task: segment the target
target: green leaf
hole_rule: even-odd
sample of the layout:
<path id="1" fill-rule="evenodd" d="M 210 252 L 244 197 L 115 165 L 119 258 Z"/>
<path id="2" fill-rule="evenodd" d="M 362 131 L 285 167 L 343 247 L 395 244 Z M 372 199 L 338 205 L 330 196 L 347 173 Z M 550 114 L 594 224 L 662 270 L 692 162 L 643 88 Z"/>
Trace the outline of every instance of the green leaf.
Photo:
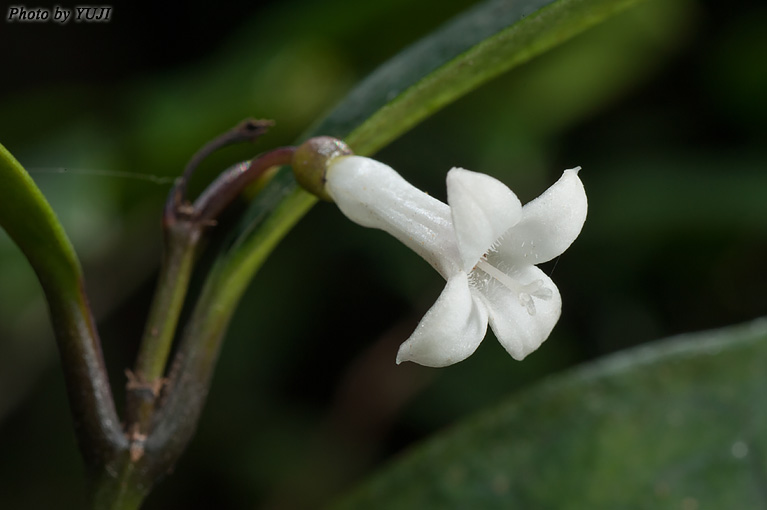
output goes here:
<path id="1" fill-rule="evenodd" d="M 0 200 L 0 224 L 19 247 L 30 262 L 47 293 L 77 293 L 82 273 L 80 265 L 71 243 L 47 201 L 30 176 L 5 147 L 0 144 L 0 180 L 2 184 Z"/>
<path id="2" fill-rule="evenodd" d="M 633 4 L 638 0 L 492 0 L 480 4 L 386 63 L 366 79 L 339 104 L 330 115 L 302 137 L 327 135 L 345 139 L 357 154 L 369 156 L 439 109 L 499 74 L 524 62 Z M 317 200 L 298 187 L 288 169 L 282 169 L 280 178 L 275 178 L 255 200 L 239 229 L 240 236 L 231 252 L 219 261 L 221 270 L 213 275 L 222 294 L 211 301 L 223 306 L 233 306 L 254 274 L 280 240 Z M 271 200 L 275 196 L 285 196 L 284 201 L 266 219 L 260 199 Z"/>
<path id="3" fill-rule="evenodd" d="M 81 450 L 89 467 L 102 467 L 110 461 L 116 445 L 124 446 L 126 442 L 114 406 L 94 322 L 85 294 L 81 266 L 69 240 L 50 206 L 27 172 L 5 147 L 0 145 L 0 223 L 30 262 L 40 281 L 46 296 L 57 341 Z"/>
<path id="4" fill-rule="evenodd" d="M 637 2 L 637 0 L 492 0 L 478 5 L 431 35 L 423 39 L 381 67 L 352 91 L 332 113 L 312 131 L 312 135 L 320 134 L 341 137 L 360 155 L 372 154 L 439 109 L 498 75 L 523 63 Z"/>
<path id="5" fill-rule="evenodd" d="M 614 355 L 552 379 L 519 394 L 491 412 L 486 412 L 412 451 L 334 507 L 340 509 L 517 508 L 521 509 L 710 508 L 762 508 L 767 500 L 765 485 L 767 438 L 767 408 L 762 404 L 767 390 L 767 318 L 743 325 L 716 331 L 687 335 Z"/>

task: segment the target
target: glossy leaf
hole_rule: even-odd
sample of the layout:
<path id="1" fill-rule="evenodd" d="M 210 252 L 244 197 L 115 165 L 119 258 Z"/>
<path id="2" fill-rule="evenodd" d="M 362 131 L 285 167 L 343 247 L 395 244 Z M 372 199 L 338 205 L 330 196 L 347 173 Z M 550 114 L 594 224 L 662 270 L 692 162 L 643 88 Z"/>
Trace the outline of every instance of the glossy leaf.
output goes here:
<path id="1" fill-rule="evenodd" d="M 504 404 L 465 423 L 412 451 L 337 505 L 335 509 L 525 508 L 588 509 L 643 508 L 759 508 L 765 504 L 764 480 L 767 443 L 767 409 L 762 403 L 767 387 L 767 319 L 717 331 L 682 336 L 620 353 L 554 378 L 517 395 Z"/>

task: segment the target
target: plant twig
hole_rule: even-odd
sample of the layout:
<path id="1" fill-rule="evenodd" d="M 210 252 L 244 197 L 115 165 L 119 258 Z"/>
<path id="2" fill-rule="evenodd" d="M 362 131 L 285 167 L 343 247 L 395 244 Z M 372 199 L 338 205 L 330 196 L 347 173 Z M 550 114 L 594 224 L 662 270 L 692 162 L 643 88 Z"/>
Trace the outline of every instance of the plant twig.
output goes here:
<path id="1" fill-rule="evenodd" d="M 157 287 L 133 372 L 127 372 L 128 377 L 126 411 L 128 434 L 134 447 L 147 432 L 156 402 L 162 390 L 163 378 L 178 322 L 184 303 L 199 243 L 205 228 L 215 223 L 215 218 L 237 195 L 250 182 L 261 174 L 259 164 L 241 163 L 222 175 L 208 187 L 194 204 L 189 204 L 185 195 L 188 181 L 201 162 L 214 151 L 231 144 L 246 141 L 253 141 L 273 125 L 272 121 L 247 119 L 234 128 L 204 145 L 191 159 L 171 190 L 163 213 L 164 253 Z M 268 152 L 264 157 L 270 160 Z"/>
<path id="2" fill-rule="evenodd" d="M 103 478 L 94 491 L 100 501 L 139 501 L 152 485 L 175 464 L 192 435 L 205 399 L 218 348 L 225 328 L 191 334 L 200 323 L 193 318 L 174 361 L 174 368 L 168 378 L 164 378 L 167 363 L 186 296 L 196 256 L 205 230 L 215 224 L 217 217 L 248 184 L 261 177 L 271 168 L 291 163 L 293 147 L 279 148 L 261 155 L 248 162 L 238 164 L 222 174 L 191 204 L 185 199 L 186 182 L 202 159 L 216 149 L 237 141 L 250 140 L 262 133 L 270 123 L 266 121 L 247 121 L 209 143 L 194 156 L 170 193 L 163 214 L 165 250 L 156 292 L 133 372 L 128 371 L 126 432 L 121 453 L 113 470 L 115 476 Z M 195 309 L 208 310 L 206 294 L 204 290 Z"/>
<path id="3" fill-rule="evenodd" d="M 186 295 L 202 230 L 194 223 L 187 221 L 180 221 L 166 226 L 165 233 L 165 248 L 156 291 L 137 357 L 134 371 L 128 375 L 126 415 L 127 423 L 136 429 L 128 431 L 132 436 L 143 433 L 147 430 L 155 402 L 162 388 L 162 380 L 175 333 Z"/>
<path id="4" fill-rule="evenodd" d="M 270 120 L 264 120 L 246 119 L 235 127 L 204 145 L 190 160 L 181 176 L 177 180 L 171 192 L 171 198 L 168 202 L 169 210 L 180 212 L 184 211 L 184 200 L 189 179 L 202 161 L 215 151 L 232 144 L 255 140 L 267 131 L 275 123 Z"/>
<path id="5" fill-rule="evenodd" d="M 208 277 L 186 327 L 169 375 L 162 398 L 153 417 L 146 440 L 142 444 L 146 456 L 152 459 L 147 465 L 153 476 L 160 476 L 170 469 L 186 447 L 194 432 L 208 393 L 213 372 L 223 338 L 235 306 L 219 306 L 218 300 L 221 289 L 217 286 L 221 279 L 218 274 L 221 268 L 217 265 Z M 273 166 L 291 164 L 293 152 L 292 148 L 280 148 L 254 159 L 247 172 L 254 172 L 252 176 L 229 179 L 225 176 L 221 178 L 222 185 L 242 188 L 257 175 L 262 175 Z M 207 199 L 205 192 L 195 204 L 195 210 L 199 206 L 201 220 L 213 217 L 226 200 Z M 231 188 L 226 187 L 220 196 L 228 196 Z M 218 189 L 218 185 L 214 183 L 210 189 Z"/>
<path id="6" fill-rule="evenodd" d="M 261 176 L 269 169 L 273 167 L 289 164 L 296 149 L 292 147 L 281 147 L 268 152 L 250 161 L 236 165 L 220 175 L 198 198 L 194 204 L 195 220 L 203 224 L 210 224 L 231 202 L 244 188 Z"/>

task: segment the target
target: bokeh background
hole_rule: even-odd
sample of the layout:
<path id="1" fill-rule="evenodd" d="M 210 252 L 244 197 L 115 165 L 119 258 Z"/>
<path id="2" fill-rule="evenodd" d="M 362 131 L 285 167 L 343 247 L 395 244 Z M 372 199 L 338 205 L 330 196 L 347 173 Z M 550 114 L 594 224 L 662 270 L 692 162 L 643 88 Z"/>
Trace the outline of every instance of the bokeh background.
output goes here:
<path id="1" fill-rule="evenodd" d="M 156 488 L 145 508 L 314 508 L 328 502 L 414 444 L 550 375 L 609 353 L 675 334 L 735 324 L 767 313 L 767 10 L 761 0 L 650 0 L 475 91 L 409 132 L 377 155 L 421 188 L 444 199 L 444 175 L 453 165 L 483 171 L 508 183 L 525 203 L 554 182 L 564 168 L 580 165 L 591 205 L 582 236 L 563 256 L 544 267 L 560 287 L 564 303 L 563 317 L 545 346 L 523 362 L 513 361 L 490 335 L 475 355 L 458 365 L 440 370 L 394 364 L 395 351 L 442 289 L 443 282 L 428 265 L 384 234 L 353 226 L 332 205 L 318 204 L 286 238 L 251 284 L 231 326 L 197 435 L 172 475 Z M 112 21 L 100 24 L 0 23 L 0 141 L 26 166 L 56 210 L 82 260 L 118 402 L 141 334 L 160 255 L 159 214 L 171 182 L 198 146 L 248 116 L 276 119 L 278 125 L 255 145 L 228 149 L 210 160 L 196 180 L 198 189 L 229 164 L 295 139 L 376 66 L 472 4 L 470 0 L 407 1 L 287 0 L 282 2 L 113 4 Z M 0 508 L 78 508 L 84 499 L 83 470 L 75 445 L 61 374 L 40 288 L 19 250 L 0 232 Z"/>

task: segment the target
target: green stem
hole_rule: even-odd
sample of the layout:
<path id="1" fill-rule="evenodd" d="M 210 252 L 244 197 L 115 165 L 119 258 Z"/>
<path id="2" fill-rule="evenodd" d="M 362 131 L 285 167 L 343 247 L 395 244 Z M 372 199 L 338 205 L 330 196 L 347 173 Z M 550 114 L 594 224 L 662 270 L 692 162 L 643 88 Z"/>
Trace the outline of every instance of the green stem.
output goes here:
<path id="1" fill-rule="evenodd" d="M 136 375 L 141 374 L 150 381 L 160 377 L 164 374 L 167 360 L 191 275 L 196 249 L 200 236 L 199 228 L 183 223 L 178 223 L 170 228 L 167 234 L 169 238 L 158 285 L 158 291 L 153 301 L 141 346 L 136 363 Z"/>
<path id="2" fill-rule="evenodd" d="M 201 226 L 185 221 L 175 221 L 166 226 L 166 237 L 164 258 L 160 273 L 156 293 L 151 306 L 149 316 L 139 350 L 134 371 L 128 385 L 128 396 L 127 415 L 129 425 L 139 429 L 128 431 L 133 433 L 146 432 L 160 391 L 175 333 L 183 306 L 193 268 L 196 251 L 201 235 Z"/>
<path id="3" fill-rule="evenodd" d="M 238 280 L 237 274 L 243 263 L 252 265 L 252 272 L 261 265 L 280 240 L 316 198 L 302 190 L 297 190 L 287 198 L 281 193 L 272 195 L 268 189 L 283 189 L 283 184 L 271 182 L 261 194 L 265 209 L 274 212 L 265 221 L 267 225 L 253 242 L 254 250 L 248 254 L 248 261 L 239 260 L 235 261 L 226 256 L 215 265 L 207 279 L 184 332 L 168 381 L 164 397 L 152 421 L 150 433 L 143 444 L 147 458 L 158 458 L 157 464 L 152 460 L 152 476 L 160 476 L 172 466 L 183 451 L 194 432 L 208 393 L 213 372 L 227 327 L 236 308 L 236 304 L 250 280 Z M 286 164 L 291 154 L 282 152 Z M 239 249 L 235 252 L 241 255 L 246 251 Z"/>
<path id="4" fill-rule="evenodd" d="M 134 372 L 129 374 L 127 405 L 127 430 L 133 444 L 143 446 L 143 440 L 149 432 L 153 414 L 163 386 L 163 379 L 178 323 L 187 292 L 199 241 L 205 228 L 215 224 L 217 217 L 245 187 L 265 175 L 271 167 L 290 163 L 295 149 L 291 147 L 283 147 L 263 154 L 249 162 L 236 165 L 219 176 L 198 198 L 193 205 L 185 204 L 183 194 L 185 180 L 197 164 L 190 164 L 169 198 L 164 214 L 165 252 L 157 288 L 137 358 Z M 214 147 L 224 141 L 231 143 L 232 136 L 243 137 L 242 129 L 238 129 L 207 146 Z M 208 149 L 203 149 L 192 161 L 199 159 Z M 252 123 L 243 124 L 252 127 Z"/>
<path id="5" fill-rule="evenodd" d="M 149 493 L 150 485 L 145 483 L 138 479 L 139 472 L 134 464 L 124 455 L 122 459 L 120 472 L 118 476 L 104 476 L 95 481 L 92 485 L 91 498 L 91 507 L 95 510 L 136 510 L 140 508 L 143 501 Z"/>
<path id="6" fill-rule="evenodd" d="M 186 327 L 168 378 L 164 379 L 168 359 L 188 288 L 198 244 L 204 230 L 215 224 L 216 217 L 245 186 L 260 178 L 268 180 L 274 175 L 267 171 L 275 165 L 284 165 L 291 162 L 294 149 L 290 147 L 275 150 L 260 156 L 248 164 L 238 165 L 221 176 L 191 205 L 183 201 L 177 206 L 178 197 L 172 192 L 166 207 L 164 218 L 166 250 L 157 288 L 133 373 L 129 374 L 126 430 L 128 444 L 110 466 L 111 476 L 104 475 L 94 483 L 94 506 L 100 509 L 136 509 L 153 484 L 170 471 L 193 434 L 208 391 L 211 377 L 223 335 L 235 307 L 217 307 L 216 298 L 221 290 L 215 287 L 218 280 L 209 278 L 194 308 L 190 322 Z"/>

